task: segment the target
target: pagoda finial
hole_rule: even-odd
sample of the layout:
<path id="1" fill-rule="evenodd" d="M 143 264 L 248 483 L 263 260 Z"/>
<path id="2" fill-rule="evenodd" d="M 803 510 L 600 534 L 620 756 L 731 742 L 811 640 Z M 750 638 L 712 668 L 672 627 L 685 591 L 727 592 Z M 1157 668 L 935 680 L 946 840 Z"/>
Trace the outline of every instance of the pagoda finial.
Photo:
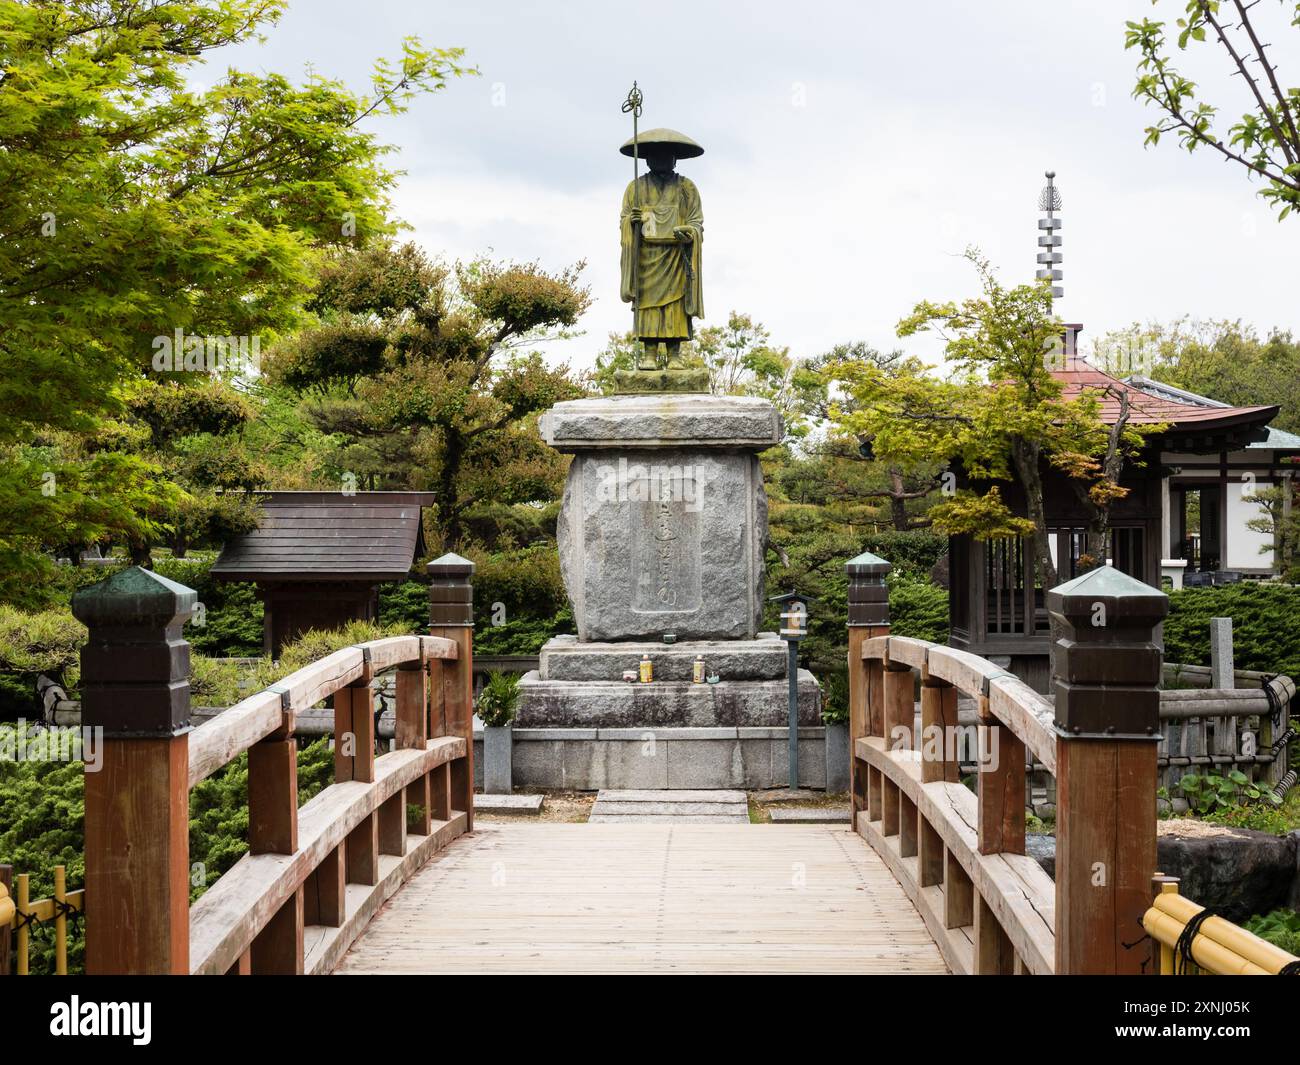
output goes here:
<path id="1" fill-rule="evenodd" d="M 1044 173 L 1048 183 L 1041 191 L 1038 204 L 1039 210 L 1045 212 L 1045 216 L 1039 219 L 1037 228 L 1041 231 L 1038 241 L 1039 251 L 1037 261 L 1040 267 L 1036 272 L 1035 277 L 1052 281 L 1051 295 L 1054 299 L 1063 297 L 1063 288 L 1054 283 L 1062 279 L 1063 273 L 1059 266 L 1062 262 L 1060 230 L 1063 222 L 1055 214 L 1063 208 L 1060 193 L 1054 183 L 1055 172 L 1050 170 Z"/>

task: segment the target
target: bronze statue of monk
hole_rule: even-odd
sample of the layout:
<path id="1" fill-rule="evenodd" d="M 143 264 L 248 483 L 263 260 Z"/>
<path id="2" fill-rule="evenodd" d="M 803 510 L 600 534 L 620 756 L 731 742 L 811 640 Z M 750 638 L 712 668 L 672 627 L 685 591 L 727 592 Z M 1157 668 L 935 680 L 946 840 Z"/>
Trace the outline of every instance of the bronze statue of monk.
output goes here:
<path id="1" fill-rule="evenodd" d="M 648 172 L 629 184 L 623 198 L 620 221 L 621 243 L 621 299 L 634 305 L 634 332 L 642 345 L 637 370 L 681 367 L 681 343 L 693 338 L 693 319 L 703 316 L 701 269 L 703 220 L 700 196 L 693 182 L 675 171 L 676 160 L 703 155 L 703 147 L 675 130 L 660 128 L 641 133 L 636 139 L 638 155 L 647 162 Z M 633 143 L 630 138 L 621 148 L 622 155 L 633 156 Z"/>

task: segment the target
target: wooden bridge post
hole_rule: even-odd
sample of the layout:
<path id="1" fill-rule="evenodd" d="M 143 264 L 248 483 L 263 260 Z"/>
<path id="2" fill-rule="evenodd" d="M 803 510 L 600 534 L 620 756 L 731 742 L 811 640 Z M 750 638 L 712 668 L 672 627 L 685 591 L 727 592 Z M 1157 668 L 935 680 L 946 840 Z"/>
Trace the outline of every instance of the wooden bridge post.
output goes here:
<path id="1" fill-rule="evenodd" d="M 1057 744 L 1056 965 L 1057 974 L 1139 974 L 1150 953 L 1139 922 L 1150 903 L 1151 878 L 1156 871 L 1156 795 L 1162 653 L 1153 632 L 1168 611 L 1167 595 L 1107 565 L 1089 572 L 1048 592 L 1047 608 L 1066 633 L 1055 644 L 1061 666 L 1054 685 Z"/>
<path id="2" fill-rule="evenodd" d="M 131 567 L 79 592 L 73 597 L 72 612 L 90 631 L 82 653 L 82 727 L 98 730 L 102 755 L 98 771 L 85 773 L 85 862 L 86 970 L 88 974 L 183 974 L 189 971 L 189 648 L 181 632 L 198 598 L 194 591 L 140 567 Z"/>
<path id="3" fill-rule="evenodd" d="M 472 646 L 473 640 L 473 603 L 472 578 L 475 568 L 473 563 L 453 553 L 447 553 L 426 565 L 430 579 L 430 635 L 454 641 L 458 647 L 457 659 L 442 661 L 439 677 L 447 734 L 463 736 L 466 746 L 465 757 L 450 764 L 450 802 L 453 808 L 462 809 L 466 815 L 466 831 L 473 830 L 474 782 Z"/>
<path id="4" fill-rule="evenodd" d="M 297 750 L 287 692 L 281 692 L 284 723 L 276 732 L 252 745 L 248 751 L 249 852 L 254 855 L 265 854 L 291 855 L 298 849 L 298 821 Z M 263 930 L 253 940 L 249 953 L 249 972 L 258 975 L 301 975 L 304 968 L 305 889 L 301 885 L 288 900 L 282 904 Z"/>
<path id="5" fill-rule="evenodd" d="M 892 567 L 890 563 L 867 551 L 845 563 L 848 580 L 848 656 L 850 787 L 852 828 L 856 832 L 858 812 L 868 808 L 868 769 L 865 763 L 859 764 L 856 748 L 857 739 L 869 735 L 884 735 L 883 724 L 872 728 L 872 713 L 880 714 L 883 701 L 883 670 L 878 662 L 863 662 L 862 647 L 867 639 L 888 635 L 890 630 L 888 596 L 885 577 Z"/>

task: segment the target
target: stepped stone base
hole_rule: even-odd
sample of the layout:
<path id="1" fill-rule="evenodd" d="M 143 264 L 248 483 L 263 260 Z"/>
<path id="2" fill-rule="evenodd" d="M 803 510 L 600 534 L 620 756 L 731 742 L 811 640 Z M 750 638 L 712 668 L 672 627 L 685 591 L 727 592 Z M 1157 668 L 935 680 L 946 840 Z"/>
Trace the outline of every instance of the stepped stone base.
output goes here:
<path id="1" fill-rule="evenodd" d="M 605 788 L 674 789 L 736 789 L 755 790 L 785 787 L 788 783 L 787 732 L 784 728 L 513 728 L 513 780 L 516 788 L 592 791 Z M 799 780 L 802 788 L 823 789 L 826 784 L 826 751 L 825 728 L 799 728 Z M 476 750 L 476 778 L 481 782 L 481 761 Z"/>
<path id="2" fill-rule="evenodd" d="M 660 641 L 606 642 L 585 642 L 572 635 L 559 636 L 547 641 L 540 653 L 539 679 L 545 681 L 622 681 L 623 671 L 637 669 L 643 655 L 648 654 L 653 664 L 655 681 L 691 681 L 696 657 L 703 658 L 707 675 L 716 674 L 724 680 L 784 680 L 787 675 L 788 652 L 786 643 L 774 633 L 760 633 L 757 640 L 684 641 L 669 645 Z"/>
<path id="3" fill-rule="evenodd" d="M 788 719 L 788 684 L 785 679 L 760 681 L 722 681 L 716 684 L 699 684 L 688 681 L 657 681 L 647 684 L 597 680 L 579 681 L 542 680 L 539 671 L 530 671 L 521 678 L 516 727 L 643 728 L 683 727 L 687 728 L 784 726 Z M 798 721 L 801 726 L 820 725 L 820 687 L 811 672 L 798 670 Z"/>

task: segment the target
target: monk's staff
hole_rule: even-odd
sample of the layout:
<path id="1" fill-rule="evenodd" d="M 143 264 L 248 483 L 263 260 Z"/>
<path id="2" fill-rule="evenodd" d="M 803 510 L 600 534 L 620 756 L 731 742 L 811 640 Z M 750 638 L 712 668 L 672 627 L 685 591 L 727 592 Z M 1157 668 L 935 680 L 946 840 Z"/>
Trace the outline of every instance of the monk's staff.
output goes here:
<path id="1" fill-rule="evenodd" d="M 634 207 L 639 214 L 640 205 L 639 188 L 639 158 L 638 121 L 642 106 L 642 94 L 635 81 L 622 106 L 622 113 L 632 113 L 634 127 L 633 140 L 634 182 L 633 180 Z M 631 259 L 632 305 L 634 317 L 634 332 L 639 291 L 639 255 L 641 236 L 641 224 L 639 218 L 633 222 Z"/>

